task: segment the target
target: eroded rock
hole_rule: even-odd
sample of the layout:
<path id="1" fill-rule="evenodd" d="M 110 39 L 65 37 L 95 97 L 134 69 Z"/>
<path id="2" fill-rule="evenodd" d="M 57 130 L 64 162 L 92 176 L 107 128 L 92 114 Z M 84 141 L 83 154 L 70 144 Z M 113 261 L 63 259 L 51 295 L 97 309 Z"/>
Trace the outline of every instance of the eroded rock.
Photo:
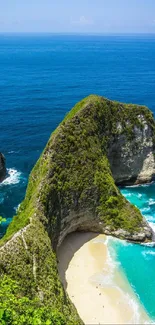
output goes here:
<path id="1" fill-rule="evenodd" d="M 5 161 L 6 161 L 4 156 L 1 152 L 0 154 L 0 182 L 1 182 L 5 179 L 6 175 L 6 168 Z"/>

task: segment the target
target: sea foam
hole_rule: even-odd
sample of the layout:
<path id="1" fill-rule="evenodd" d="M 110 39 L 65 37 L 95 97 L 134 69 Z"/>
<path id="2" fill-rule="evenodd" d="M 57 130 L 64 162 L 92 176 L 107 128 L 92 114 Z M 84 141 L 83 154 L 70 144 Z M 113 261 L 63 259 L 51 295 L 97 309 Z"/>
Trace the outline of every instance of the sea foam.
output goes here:
<path id="1" fill-rule="evenodd" d="M 114 248 L 113 245 L 114 244 L 120 243 L 125 246 L 128 245 L 132 245 L 132 244 L 125 241 L 121 241 L 120 239 L 114 238 L 110 236 L 107 236 L 105 240 L 103 239 L 98 238 L 94 240 L 94 243 L 102 242 L 103 244 L 107 246 L 107 256 L 106 263 L 101 273 L 98 273 L 91 277 L 90 281 L 96 285 L 97 285 L 104 289 L 109 288 L 114 288 L 118 290 L 121 294 L 121 298 L 119 299 L 117 303 L 120 304 L 124 304 L 124 303 L 130 307 L 132 311 L 132 319 L 129 319 L 128 323 L 126 324 L 140 324 L 141 322 L 141 307 L 138 301 L 138 300 L 134 294 L 134 288 L 132 289 L 133 291 L 133 296 L 131 292 L 126 292 L 128 289 L 121 285 L 120 284 L 117 279 L 117 274 L 121 274 L 119 273 L 122 272 L 120 263 L 117 259 L 116 253 Z M 127 285 L 128 287 L 128 282 Z"/>
<path id="2" fill-rule="evenodd" d="M 155 251 L 151 250 L 147 251 L 142 252 L 143 256 L 145 257 L 149 255 L 155 256 Z"/>
<path id="3" fill-rule="evenodd" d="M 149 198 L 149 205 L 155 205 L 155 200 L 151 198 L 150 200 Z"/>
<path id="4" fill-rule="evenodd" d="M 20 181 L 22 173 L 16 170 L 16 169 L 11 168 L 7 170 L 7 175 L 8 175 L 4 181 L 0 184 L 0 186 L 7 185 L 9 185 L 18 184 Z"/>

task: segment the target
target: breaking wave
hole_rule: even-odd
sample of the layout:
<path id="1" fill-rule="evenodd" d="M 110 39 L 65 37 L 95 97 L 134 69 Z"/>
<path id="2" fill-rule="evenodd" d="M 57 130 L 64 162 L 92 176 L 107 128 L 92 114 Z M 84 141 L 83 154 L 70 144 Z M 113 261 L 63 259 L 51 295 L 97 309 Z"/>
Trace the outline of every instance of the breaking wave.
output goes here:
<path id="1" fill-rule="evenodd" d="M 17 184 L 19 183 L 21 179 L 22 173 L 16 170 L 16 169 L 11 168 L 7 170 L 7 176 L 5 180 L 0 184 L 0 186 Z"/>

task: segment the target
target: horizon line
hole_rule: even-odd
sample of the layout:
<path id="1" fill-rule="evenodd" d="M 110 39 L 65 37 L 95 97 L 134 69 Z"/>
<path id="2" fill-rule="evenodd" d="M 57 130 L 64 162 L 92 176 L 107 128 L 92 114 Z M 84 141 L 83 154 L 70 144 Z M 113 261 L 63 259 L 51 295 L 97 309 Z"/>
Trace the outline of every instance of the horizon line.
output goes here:
<path id="1" fill-rule="evenodd" d="M 21 35 L 25 34 L 30 35 L 28 34 L 35 35 L 44 34 L 57 35 L 69 35 L 92 36 L 110 36 L 108 35 L 115 36 L 124 36 L 128 35 L 130 36 L 147 35 L 154 36 L 155 34 L 155 32 L 119 32 L 59 32 L 41 31 L 24 31 L 20 32 L 14 31 L 0 31 L 0 35 L 9 35 L 7 34 L 11 35 L 16 34 Z"/>

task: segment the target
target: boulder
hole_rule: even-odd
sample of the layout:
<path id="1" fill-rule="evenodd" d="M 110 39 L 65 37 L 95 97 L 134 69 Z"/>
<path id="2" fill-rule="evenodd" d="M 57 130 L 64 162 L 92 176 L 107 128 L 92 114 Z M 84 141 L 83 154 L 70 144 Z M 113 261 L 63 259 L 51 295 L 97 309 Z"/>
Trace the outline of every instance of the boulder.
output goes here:
<path id="1" fill-rule="evenodd" d="M 6 160 L 3 154 L 0 152 L 0 182 L 1 182 L 5 179 L 6 175 L 6 166 L 5 162 Z"/>

